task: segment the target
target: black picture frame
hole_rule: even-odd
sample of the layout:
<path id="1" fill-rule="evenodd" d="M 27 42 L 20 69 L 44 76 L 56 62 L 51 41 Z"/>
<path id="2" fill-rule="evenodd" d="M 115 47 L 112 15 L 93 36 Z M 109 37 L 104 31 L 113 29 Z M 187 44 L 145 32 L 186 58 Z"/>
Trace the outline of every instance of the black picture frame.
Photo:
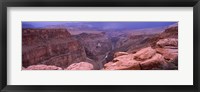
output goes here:
<path id="1" fill-rule="evenodd" d="M 200 92 L 199 77 L 200 79 L 199 66 L 199 44 L 200 44 L 198 35 L 200 35 L 200 32 L 198 32 L 200 29 L 200 0 L 2 0 L 0 3 L 0 15 L 1 13 L 0 22 L 0 29 L 1 27 L 0 36 L 0 87 L 2 92 L 26 92 L 45 91 L 52 92 L 56 91 L 67 92 L 65 91 L 74 92 L 89 92 L 87 91 L 94 92 L 92 91 L 103 92 L 101 91 L 109 92 L 113 91 L 118 92 Z M 134 86 L 126 85 L 120 85 L 116 86 L 112 85 L 89 85 L 85 86 L 81 85 L 76 86 L 70 85 L 63 86 L 59 85 L 54 85 L 50 86 L 46 85 L 38 86 L 40 85 L 7 85 L 7 7 L 48 7 L 68 7 L 66 6 L 74 7 L 89 7 L 87 6 L 94 7 L 147 7 L 193 7 L 193 19 L 194 27 L 193 25 L 194 30 L 193 35 L 193 51 L 194 49 L 193 55 L 194 53 L 193 60 L 194 64 L 193 71 L 193 83 L 194 85 L 160 85 L 132 85 Z"/>

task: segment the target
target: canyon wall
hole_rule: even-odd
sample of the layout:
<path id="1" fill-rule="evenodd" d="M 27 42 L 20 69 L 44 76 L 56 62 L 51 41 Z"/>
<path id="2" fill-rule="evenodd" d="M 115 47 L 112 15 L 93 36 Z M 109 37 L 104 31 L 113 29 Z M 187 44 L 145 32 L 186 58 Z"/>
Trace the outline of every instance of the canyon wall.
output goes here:
<path id="1" fill-rule="evenodd" d="M 109 40 L 108 36 L 103 32 L 99 33 L 82 33 L 76 36 L 77 40 L 78 38 L 79 40 L 83 46 L 84 46 L 87 57 L 93 60 L 98 63 L 100 67 L 103 67 L 103 61 L 105 61 L 105 58 L 108 52 L 112 50 L 112 43 L 110 39 Z"/>
<path id="2" fill-rule="evenodd" d="M 72 37 L 70 33 L 65 29 L 23 29 L 22 32 L 22 56 L 22 63 L 23 67 L 27 67 L 31 65 L 41 64 L 50 65 L 54 65 L 60 67 L 65 68 L 71 64 L 73 63 L 80 62 L 90 62 L 92 61 L 88 61 L 84 48 L 76 38 Z"/>

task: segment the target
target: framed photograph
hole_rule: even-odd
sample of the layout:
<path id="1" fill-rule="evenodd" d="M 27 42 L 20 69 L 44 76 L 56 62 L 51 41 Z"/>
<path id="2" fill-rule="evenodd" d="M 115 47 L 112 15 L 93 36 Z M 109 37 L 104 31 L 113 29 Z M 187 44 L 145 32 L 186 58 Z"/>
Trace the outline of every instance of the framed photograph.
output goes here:
<path id="1" fill-rule="evenodd" d="M 199 47 L 199 19 L 200 5 L 199 0 L 175 0 L 171 1 L 161 0 L 103 0 L 99 1 L 89 0 L 36 0 L 32 1 L 22 0 L 7 0 L 1 2 L 1 19 L 0 23 L 1 33 L 0 49 L 1 81 L 1 92 L 45 91 L 92 91 L 117 91 L 161 92 L 159 91 L 168 92 L 199 92 Z"/>

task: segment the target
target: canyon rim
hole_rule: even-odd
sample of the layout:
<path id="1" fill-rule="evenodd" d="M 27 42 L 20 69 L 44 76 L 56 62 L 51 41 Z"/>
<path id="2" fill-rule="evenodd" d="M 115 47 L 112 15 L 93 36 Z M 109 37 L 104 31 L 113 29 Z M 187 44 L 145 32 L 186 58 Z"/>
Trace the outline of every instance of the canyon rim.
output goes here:
<path id="1" fill-rule="evenodd" d="M 85 21 L 87 22 L 79 21 L 74 21 L 50 22 L 46 21 L 42 22 L 38 22 L 24 21 L 22 24 L 22 70 L 178 70 L 178 22 L 116 22 L 118 21 L 112 22 L 107 21 L 102 23 L 101 21 L 95 22 Z"/>

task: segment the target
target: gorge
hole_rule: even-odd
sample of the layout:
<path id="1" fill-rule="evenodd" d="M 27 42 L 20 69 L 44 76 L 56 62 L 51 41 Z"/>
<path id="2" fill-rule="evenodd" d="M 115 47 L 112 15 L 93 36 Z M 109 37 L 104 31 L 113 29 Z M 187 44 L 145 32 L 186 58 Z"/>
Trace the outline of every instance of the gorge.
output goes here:
<path id="1" fill-rule="evenodd" d="M 22 28 L 22 70 L 178 70 L 178 27 L 177 23 L 172 25 L 163 27 L 155 28 L 150 28 L 134 30 L 117 31 L 115 30 L 103 31 L 99 30 L 91 31 L 81 31 L 81 29 L 61 28 L 51 27 L 47 28 Z"/>

